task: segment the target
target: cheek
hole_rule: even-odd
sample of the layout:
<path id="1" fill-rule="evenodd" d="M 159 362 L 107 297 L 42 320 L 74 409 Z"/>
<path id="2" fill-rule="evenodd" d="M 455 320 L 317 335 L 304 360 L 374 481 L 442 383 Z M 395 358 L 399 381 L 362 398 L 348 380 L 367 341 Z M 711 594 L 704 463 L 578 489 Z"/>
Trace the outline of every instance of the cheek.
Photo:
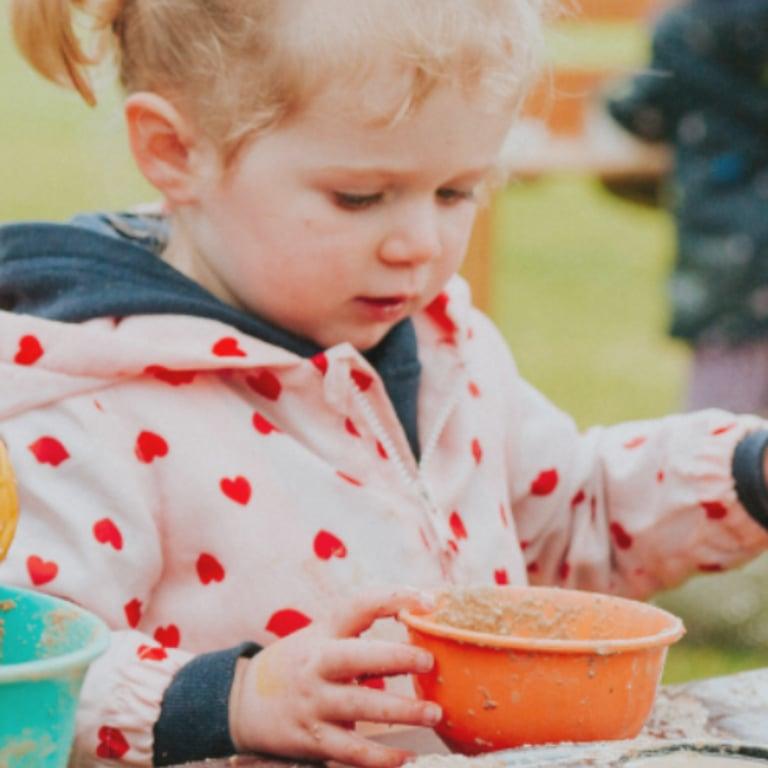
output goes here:
<path id="1" fill-rule="evenodd" d="M 457 266 L 464 259 L 472 234 L 477 212 L 474 207 L 466 207 L 468 208 L 457 213 L 456 218 L 448 232 L 447 251 L 450 255 L 449 260 Z"/>

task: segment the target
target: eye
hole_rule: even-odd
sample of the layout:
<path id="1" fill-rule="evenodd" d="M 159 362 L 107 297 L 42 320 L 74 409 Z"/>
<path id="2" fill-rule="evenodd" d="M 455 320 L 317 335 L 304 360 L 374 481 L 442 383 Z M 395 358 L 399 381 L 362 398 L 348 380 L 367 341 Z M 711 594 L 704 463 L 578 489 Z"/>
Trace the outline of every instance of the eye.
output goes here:
<path id="1" fill-rule="evenodd" d="M 436 193 L 437 197 L 443 202 L 448 203 L 454 203 L 464 201 L 475 201 L 475 193 L 474 189 L 464 190 L 452 188 L 439 188 Z"/>
<path id="2" fill-rule="evenodd" d="M 335 204 L 341 208 L 352 211 L 363 210 L 372 206 L 384 199 L 382 193 L 368 194 L 355 194 L 336 191 L 333 194 Z"/>

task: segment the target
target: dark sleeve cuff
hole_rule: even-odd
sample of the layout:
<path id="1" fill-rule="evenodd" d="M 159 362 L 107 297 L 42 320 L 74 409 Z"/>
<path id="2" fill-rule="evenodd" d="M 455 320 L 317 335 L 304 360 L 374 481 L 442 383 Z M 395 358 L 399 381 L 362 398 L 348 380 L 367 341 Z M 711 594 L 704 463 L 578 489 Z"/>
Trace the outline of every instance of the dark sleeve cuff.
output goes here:
<path id="1" fill-rule="evenodd" d="M 229 731 L 229 699 L 237 661 L 241 657 L 253 657 L 261 648 L 254 643 L 244 643 L 233 648 L 196 656 L 179 670 L 164 694 L 159 718 L 154 727 L 153 765 L 163 766 L 233 755 L 236 751 Z"/>
<path id="2" fill-rule="evenodd" d="M 760 430 L 749 434 L 738 443 L 734 452 L 732 463 L 732 471 L 736 492 L 740 502 L 751 516 L 764 528 L 768 529 L 768 488 L 766 484 L 764 465 L 764 459 L 768 443 L 768 430 Z"/>

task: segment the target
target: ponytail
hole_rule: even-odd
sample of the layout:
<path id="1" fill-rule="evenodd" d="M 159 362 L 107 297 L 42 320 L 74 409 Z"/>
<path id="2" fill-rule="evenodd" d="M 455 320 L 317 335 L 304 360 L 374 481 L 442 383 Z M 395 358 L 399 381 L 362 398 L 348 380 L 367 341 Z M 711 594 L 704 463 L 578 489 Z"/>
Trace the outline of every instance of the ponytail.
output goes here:
<path id="1" fill-rule="evenodd" d="M 93 30 L 101 34 L 103 40 L 105 31 L 110 27 L 123 4 L 122 0 L 37 0 L 10 0 L 11 24 L 16 45 L 24 57 L 35 70 L 50 81 L 77 91 L 89 106 L 96 105 L 96 97 L 86 70 L 99 63 L 103 56 L 106 45 L 98 45 L 93 53 L 87 53 L 75 30 L 74 14 L 86 14 L 94 18 Z"/>

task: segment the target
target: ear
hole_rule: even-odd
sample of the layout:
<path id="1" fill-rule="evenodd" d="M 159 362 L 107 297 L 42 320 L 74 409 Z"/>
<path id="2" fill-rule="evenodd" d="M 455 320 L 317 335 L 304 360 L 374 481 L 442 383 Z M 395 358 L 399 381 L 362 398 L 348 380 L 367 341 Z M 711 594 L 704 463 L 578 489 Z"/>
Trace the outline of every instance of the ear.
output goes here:
<path id="1" fill-rule="evenodd" d="M 131 149 L 138 168 L 147 180 L 163 194 L 170 207 L 196 202 L 204 176 L 199 156 L 205 144 L 196 134 L 188 122 L 168 100 L 154 93 L 139 92 L 130 95 L 125 102 L 124 111 Z"/>

